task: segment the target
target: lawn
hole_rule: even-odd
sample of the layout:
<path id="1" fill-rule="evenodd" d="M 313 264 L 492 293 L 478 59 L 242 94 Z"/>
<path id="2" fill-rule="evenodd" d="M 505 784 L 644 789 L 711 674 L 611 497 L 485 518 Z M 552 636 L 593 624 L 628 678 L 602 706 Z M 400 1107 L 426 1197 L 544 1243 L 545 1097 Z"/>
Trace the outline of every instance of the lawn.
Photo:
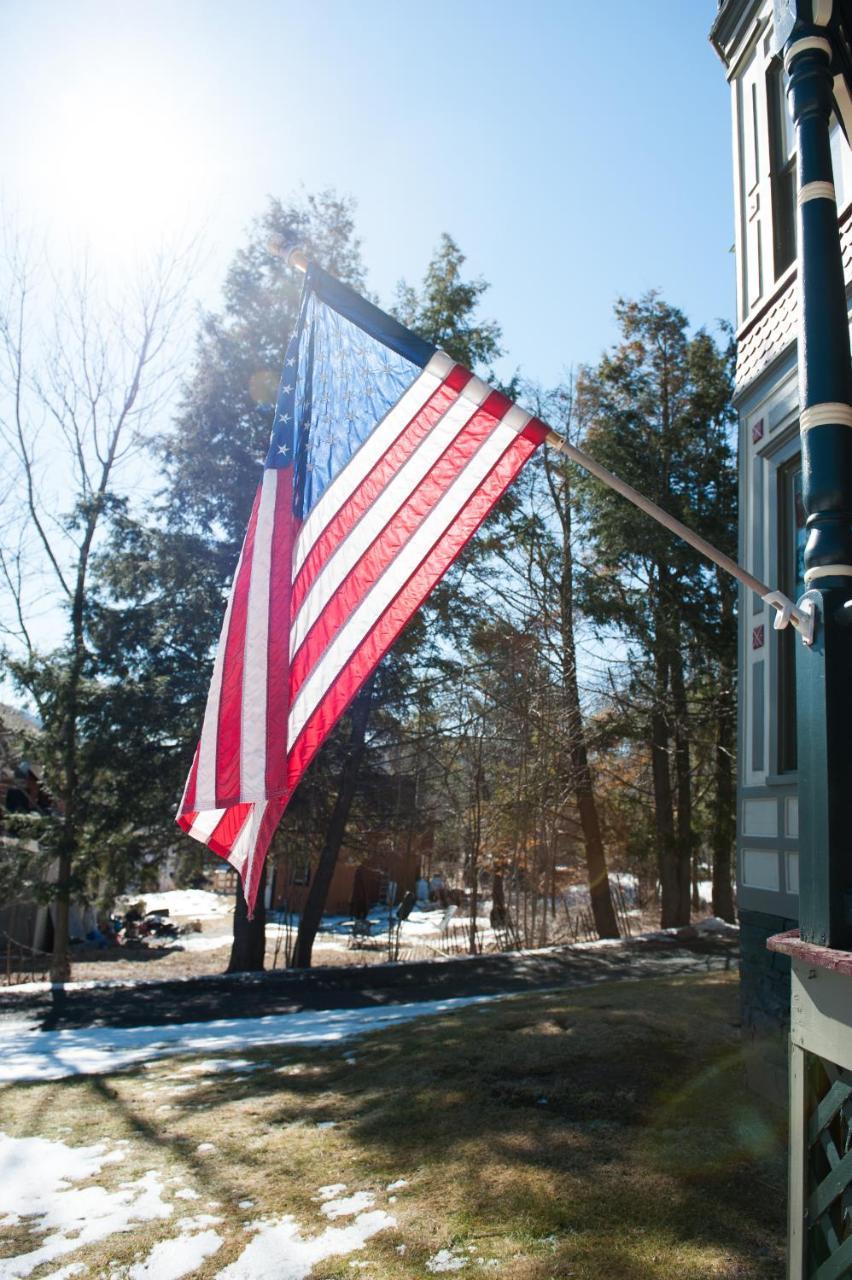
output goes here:
<path id="1" fill-rule="evenodd" d="M 7 1087 L 0 1095 L 0 1128 L 8 1138 L 0 1151 L 0 1278 L 83 1275 L 116 1280 L 175 1280 L 184 1275 L 244 1280 L 354 1277 L 419 1280 L 444 1272 L 503 1275 L 515 1280 L 705 1280 L 709 1277 L 777 1278 L 783 1271 L 784 1213 L 783 1119 L 745 1091 L 734 975 L 609 983 L 590 988 L 517 997 L 418 1021 L 330 1049 L 256 1048 L 230 1059 L 166 1058 L 117 1074 Z M 4 1201 L 36 1155 L 44 1174 L 35 1190 L 42 1219 Z M 50 1139 L 51 1147 L 10 1140 Z"/>

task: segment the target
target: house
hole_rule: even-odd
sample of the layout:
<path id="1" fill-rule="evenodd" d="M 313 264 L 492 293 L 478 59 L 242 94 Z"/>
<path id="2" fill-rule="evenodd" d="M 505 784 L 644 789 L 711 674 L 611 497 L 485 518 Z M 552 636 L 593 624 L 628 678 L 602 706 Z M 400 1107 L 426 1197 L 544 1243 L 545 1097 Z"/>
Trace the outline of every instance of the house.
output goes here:
<path id="1" fill-rule="evenodd" d="M 786 77 L 780 57 L 774 55 L 771 0 L 722 0 L 709 37 L 725 67 L 731 92 L 737 301 L 737 360 L 735 400 L 739 421 L 740 563 L 794 600 L 803 593 L 804 514 L 802 505 L 796 341 L 798 317 L 796 222 L 795 136 L 786 96 Z M 789 1014 L 789 961 L 766 950 L 766 938 L 796 926 L 798 914 L 798 811 L 795 684 L 795 632 L 773 630 L 773 610 L 741 587 L 739 603 L 738 848 L 737 891 L 742 940 L 742 1006 L 744 1027 L 750 1036 L 776 1035 L 786 1027 Z M 852 154 L 835 119 L 831 131 L 834 178 L 848 292 L 852 279 Z"/>
<path id="2" fill-rule="evenodd" d="M 30 755 L 37 750 L 41 728 L 34 718 L 17 708 L 0 703 L 0 883 L 4 888 L 0 903 L 0 949 L 9 947 L 18 952 L 49 952 L 53 944 L 53 925 L 51 907 L 33 890 L 26 874 L 39 859 L 38 825 L 34 823 L 34 833 L 22 835 L 15 820 L 24 815 L 36 819 L 54 817 L 61 811 L 42 774 L 42 767 Z M 94 913 L 85 903 L 71 903 L 71 937 L 82 937 L 94 925 Z M 56 863 L 39 868 L 46 882 L 56 881 Z"/>
<path id="3" fill-rule="evenodd" d="M 355 857 L 343 847 L 334 872 L 326 901 L 325 913 L 331 915 L 350 915 L 358 878 L 359 891 L 369 905 L 390 901 L 398 903 L 406 892 L 414 889 L 420 873 L 421 861 L 420 851 L 416 847 L 400 849 L 382 849 L 380 845 L 372 855 Z M 309 890 L 313 870 L 309 858 L 302 862 L 289 860 L 275 865 L 269 901 L 273 909 L 298 913 L 302 912 Z"/>

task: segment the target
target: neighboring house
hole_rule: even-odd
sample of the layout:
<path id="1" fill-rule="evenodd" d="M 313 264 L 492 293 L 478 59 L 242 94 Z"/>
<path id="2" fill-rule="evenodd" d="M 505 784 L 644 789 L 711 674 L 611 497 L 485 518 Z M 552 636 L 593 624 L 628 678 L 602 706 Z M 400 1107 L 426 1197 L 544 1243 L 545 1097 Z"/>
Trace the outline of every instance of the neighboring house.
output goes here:
<path id="1" fill-rule="evenodd" d="M 34 718 L 16 708 L 0 703 L 0 858 L 19 858 L 22 853 L 37 859 L 40 848 L 36 839 L 25 840 L 12 830 L 13 824 L 8 821 L 19 815 L 56 815 L 60 810 L 42 775 L 41 765 L 29 758 L 31 749 L 37 747 L 41 729 Z M 28 889 L 16 894 L 13 889 L 0 904 L 0 954 L 10 943 L 13 947 L 49 952 L 53 944 L 53 926 L 50 907 L 32 896 Z M 71 911 L 71 937 L 82 937 L 94 924 L 94 915 L 86 905 L 73 903 Z M 56 867 L 47 869 L 47 881 L 56 879 Z"/>
<path id="2" fill-rule="evenodd" d="M 40 731 L 36 720 L 16 708 L 0 704 L 0 858 L 17 861 L 22 853 L 37 857 L 39 844 L 33 840 L 25 841 L 12 832 L 6 817 L 34 814 L 46 815 L 54 810 L 53 798 L 43 784 L 39 765 L 26 758 Z M 16 893 L 12 890 L 0 904 L 0 951 L 10 943 L 46 950 L 52 942 L 48 907 L 34 900 L 27 891 Z"/>
<path id="3" fill-rule="evenodd" d="M 348 915 L 355 891 L 356 874 L 360 871 L 363 891 L 369 904 L 384 902 L 391 896 L 394 902 L 399 903 L 406 891 L 413 890 L 420 874 L 421 856 L 417 847 L 402 851 L 379 851 L 362 862 L 352 860 L 343 847 L 333 875 L 324 911 L 330 915 Z M 306 859 L 303 865 L 289 861 L 276 866 L 270 900 L 273 909 L 300 913 L 308 895 L 312 873 L 311 861 Z"/>
<path id="4" fill-rule="evenodd" d="M 796 600 L 803 588 L 804 521 L 798 424 L 795 137 L 786 97 L 786 79 L 780 59 L 772 56 L 772 5 L 770 0 L 722 0 L 709 38 L 725 65 L 731 89 L 734 185 L 738 349 L 735 402 L 739 417 L 740 561 L 757 576 Z M 743 1024 L 752 1035 L 785 1027 L 789 1009 L 789 962 L 765 950 L 766 938 L 796 925 L 798 912 L 798 802 L 796 760 L 795 632 L 773 630 L 773 610 L 741 588 L 739 604 L 738 864 L 737 889 L 742 938 Z M 847 285 L 852 279 L 852 158 L 836 120 L 832 126 L 832 152 Z"/>
<path id="5" fill-rule="evenodd" d="M 405 753 L 395 751 L 372 761 L 372 768 L 362 770 L 359 787 L 374 826 L 369 831 L 354 822 L 343 842 L 327 895 L 325 910 L 329 915 L 349 915 L 352 902 L 366 900 L 371 904 L 392 900 L 398 903 L 406 891 L 413 890 L 423 868 L 429 866 L 434 844 L 434 822 L 416 817 L 418 810 L 416 799 L 418 788 L 416 763 Z M 276 910 L 300 913 L 306 902 L 316 862 L 307 852 L 301 859 L 297 850 L 276 863 L 267 883 L 266 904 Z"/>

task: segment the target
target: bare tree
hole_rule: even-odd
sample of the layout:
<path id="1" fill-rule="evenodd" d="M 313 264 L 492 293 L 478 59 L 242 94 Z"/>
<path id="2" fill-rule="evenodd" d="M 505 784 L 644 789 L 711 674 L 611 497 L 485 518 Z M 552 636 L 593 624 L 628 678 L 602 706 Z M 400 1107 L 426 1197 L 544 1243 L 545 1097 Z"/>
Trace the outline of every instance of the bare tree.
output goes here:
<path id="1" fill-rule="evenodd" d="M 108 515 L 143 479 L 141 460 L 134 466 L 148 428 L 175 390 L 176 371 L 172 345 L 192 264 L 189 252 L 163 258 L 116 302 L 85 267 L 66 283 L 44 266 L 33 267 L 34 255 L 12 239 L 0 267 L 0 434 L 5 454 L 3 523 L 0 527 L 0 590 L 8 597 L 2 627 L 7 659 L 16 683 L 31 695 L 44 725 L 51 787 L 63 812 L 57 840 L 57 872 L 52 979 L 61 982 L 69 977 L 69 909 L 74 865 L 80 837 L 81 755 L 81 709 L 87 679 L 95 678 L 86 636 L 86 610 L 94 557 Z"/>

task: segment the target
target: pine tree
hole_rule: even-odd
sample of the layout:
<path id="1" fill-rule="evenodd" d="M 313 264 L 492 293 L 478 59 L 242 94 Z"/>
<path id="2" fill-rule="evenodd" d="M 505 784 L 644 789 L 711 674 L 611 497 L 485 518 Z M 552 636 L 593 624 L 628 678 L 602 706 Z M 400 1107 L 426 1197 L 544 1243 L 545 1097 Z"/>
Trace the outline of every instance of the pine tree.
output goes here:
<path id="1" fill-rule="evenodd" d="M 728 660 L 733 624 L 730 589 L 691 549 L 604 487 L 586 479 L 581 484 L 591 555 L 583 580 L 585 612 L 600 625 L 614 629 L 631 647 L 637 687 L 643 694 L 650 745 L 663 926 L 688 923 L 690 913 L 690 887 L 696 843 L 693 785 L 694 712 L 690 691 L 699 673 Z M 735 469 L 731 444 L 731 383 L 729 357 L 703 330 L 690 338 L 685 315 L 652 293 L 636 301 L 620 301 L 615 308 L 623 339 L 594 368 L 583 371 L 577 392 L 589 452 L 664 508 L 732 554 L 735 534 Z M 733 690 L 728 664 L 716 711 L 729 715 Z M 729 808 L 725 785 L 731 774 L 721 767 L 717 781 L 720 802 Z M 719 828 L 716 856 L 722 858 L 727 834 Z M 719 744 L 720 762 L 730 746 L 727 738 Z"/>

